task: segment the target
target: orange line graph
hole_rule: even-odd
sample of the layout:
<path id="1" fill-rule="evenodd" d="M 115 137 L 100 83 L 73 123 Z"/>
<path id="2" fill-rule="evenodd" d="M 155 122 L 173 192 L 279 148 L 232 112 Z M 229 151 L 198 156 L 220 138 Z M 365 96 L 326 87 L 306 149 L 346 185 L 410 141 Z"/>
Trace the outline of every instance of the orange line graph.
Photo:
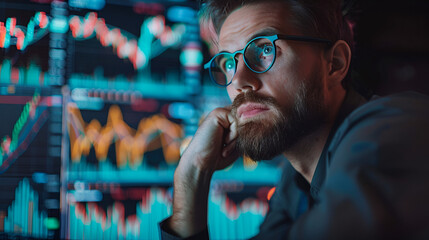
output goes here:
<path id="1" fill-rule="evenodd" d="M 169 120 L 161 114 L 154 115 L 150 117 L 141 120 L 136 130 L 130 127 L 123 119 L 121 109 L 116 105 L 112 105 L 109 110 L 106 125 L 102 126 L 98 120 L 94 119 L 87 123 L 83 120 L 80 110 L 74 103 L 69 103 L 68 108 L 68 129 L 70 141 L 71 162 L 80 162 L 82 155 L 88 156 L 92 147 L 99 162 L 106 161 L 110 145 L 115 144 L 116 156 L 116 163 L 118 168 L 123 168 L 127 166 L 133 169 L 137 169 L 142 163 L 144 155 L 147 152 L 162 148 L 163 154 L 166 162 L 171 164 L 177 162 L 180 157 L 180 147 L 183 136 L 183 131 L 181 126 Z"/>

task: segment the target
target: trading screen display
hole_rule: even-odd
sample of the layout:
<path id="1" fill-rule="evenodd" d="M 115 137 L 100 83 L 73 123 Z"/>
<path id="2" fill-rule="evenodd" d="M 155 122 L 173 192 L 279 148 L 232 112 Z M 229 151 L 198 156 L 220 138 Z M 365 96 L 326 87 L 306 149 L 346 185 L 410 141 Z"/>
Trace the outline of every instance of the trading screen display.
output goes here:
<path id="1" fill-rule="evenodd" d="M 58 238 L 60 234 L 60 185 L 62 129 L 62 96 L 53 89 L 17 88 L 10 87 L 0 87 L 0 110 L 2 114 L 2 123 L 0 127 L 0 133 L 2 137 L 0 154 L 0 232 L 4 233 L 29 235 L 39 238 Z"/>
<path id="2" fill-rule="evenodd" d="M 160 237 L 158 223 L 172 214 L 173 184 L 174 170 L 202 119 L 214 108 L 230 104 L 225 90 L 211 84 L 201 67 L 210 57 L 207 44 L 202 39 L 197 16 L 198 6 L 195 1 L 109 1 L 105 0 L 69 1 L 48 0 L 14 1 L 0 1 L 0 110 L 2 114 L 0 129 L 1 144 L 0 173 L 0 238 L 59 239 L 156 239 Z M 243 239 L 255 235 L 268 209 L 268 201 L 279 178 L 281 159 L 257 163 L 245 158 L 239 158 L 232 166 L 214 174 L 209 199 L 208 226 L 211 239 Z"/>

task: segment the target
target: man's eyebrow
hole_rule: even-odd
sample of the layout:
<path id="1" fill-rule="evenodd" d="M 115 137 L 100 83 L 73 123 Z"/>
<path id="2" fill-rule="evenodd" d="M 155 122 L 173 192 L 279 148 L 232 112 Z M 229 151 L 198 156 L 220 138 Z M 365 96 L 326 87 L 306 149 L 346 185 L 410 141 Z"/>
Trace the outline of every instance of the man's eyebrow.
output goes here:
<path id="1" fill-rule="evenodd" d="M 261 29 L 263 30 L 258 31 L 252 35 L 247 39 L 247 42 L 257 37 L 264 36 L 269 36 L 273 35 L 278 34 L 278 31 L 275 29 L 271 28 L 267 28 L 265 29 Z"/>
<path id="2" fill-rule="evenodd" d="M 246 42 L 248 42 L 257 37 L 264 36 L 269 36 L 273 35 L 278 34 L 278 30 L 277 30 L 273 28 L 265 28 L 267 29 L 263 29 L 256 32 L 249 37 Z M 231 53 L 225 50 L 222 50 L 218 52 L 221 53 Z"/>

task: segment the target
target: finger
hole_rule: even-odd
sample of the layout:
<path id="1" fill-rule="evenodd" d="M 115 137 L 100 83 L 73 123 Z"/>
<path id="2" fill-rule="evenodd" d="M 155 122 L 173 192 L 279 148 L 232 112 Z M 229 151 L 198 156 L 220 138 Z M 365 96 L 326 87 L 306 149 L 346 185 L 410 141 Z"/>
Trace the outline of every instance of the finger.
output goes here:
<path id="1" fill-rule="evenodd" d="M 229 131 L 226 136 L 225 140 L 225 144 L 227 144 L 227 145 L 231 142 L 236 139 L 238 135 L 237 128 L 237 123 L 235 119 L 230 112 L 227 116 L 228 120 L 230 124 L 229 129 Z"/>
<path id="2" fill-rule="evenodd" d="M 230 157 L 231 153 L 233 153 L 236 149 L 235 144 L 236 146 L 236 141 L 235 139 L 228 144 L 222 149 L 222 157 L 226 158 L 229 157 Z"/>
<path id="3" fill-rule="evenodd" d="M 232 164 L 234 162 L 239 158 L 241 154 L 237 149 L 236 147 L 235 147 L 231 149 L 227 154 L 226 158 L 224 158 L 226 162 L 230 163 L 228 165 Z"/>

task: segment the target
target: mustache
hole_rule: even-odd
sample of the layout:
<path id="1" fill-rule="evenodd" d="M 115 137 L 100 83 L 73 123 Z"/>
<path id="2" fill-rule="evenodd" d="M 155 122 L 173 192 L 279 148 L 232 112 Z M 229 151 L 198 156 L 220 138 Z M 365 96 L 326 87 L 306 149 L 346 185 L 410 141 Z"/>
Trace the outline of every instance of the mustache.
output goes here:
<path id="1" fill-rule="evenodd" d="M 231 106 L 231 111 L 235 117 L 237 113 L 237 109 L 243 104 L 249 102 L 264 104 L 264 105 L 271 106 L 279 107 L 279 105 L 274 97 L 263 96 L 252 91 L 248 91 L 248 92 L 241 93 L 235 97 L 235 98 Z"/>

